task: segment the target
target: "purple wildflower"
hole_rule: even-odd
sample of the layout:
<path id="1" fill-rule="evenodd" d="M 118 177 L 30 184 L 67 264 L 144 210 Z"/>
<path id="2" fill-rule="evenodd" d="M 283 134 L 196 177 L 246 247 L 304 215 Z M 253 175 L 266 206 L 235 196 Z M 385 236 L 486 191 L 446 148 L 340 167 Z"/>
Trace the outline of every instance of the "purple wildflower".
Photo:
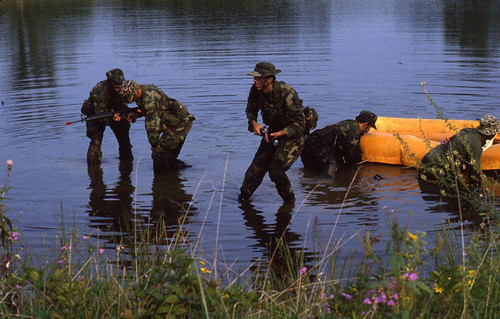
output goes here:
<path id="1" fill-rule="evenodd" d="M 307 269 L 308 268 L 304 267 L 300 269 L 299 273 L 300 275 L 304 275 L 307 271 Z"/>

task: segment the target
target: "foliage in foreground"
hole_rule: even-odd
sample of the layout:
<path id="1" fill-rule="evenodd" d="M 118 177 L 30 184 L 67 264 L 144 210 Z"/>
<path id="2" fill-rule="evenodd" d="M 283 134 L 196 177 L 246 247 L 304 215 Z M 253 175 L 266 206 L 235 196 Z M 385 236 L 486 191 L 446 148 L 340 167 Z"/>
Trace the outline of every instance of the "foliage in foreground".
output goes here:
<path id="1" fill-rule="evenodd" d="M 391 239 L 381 254 L 374 247 L 378 239 L 367 232 L 360 240 L 364 253 L 364 258 L 339 260 L 338 248 L 322 247 L 319 256 L 326 256 L 306 265 L 304 259 L 291 253 L 285 242 L 278 238 L 269 253 L 270 258 L 267 269 L 257 268 L 251 275 L 243 277 L 223 278 L 210 265 L 216 264 L 216 260 L 203 260 L 203 254 L 185 241 L 186 234 L 180 231 L 172 238 L 165 241 L 165 233 L 144 229 L 140 242 L 117 243 L 114 250 L 102 248 L 99 238 L 79 235 L 77 231 L 63 232 L 53 250 L 47 253 L 47 259 L 35 266 L 33 261 L 19 255 L 22 238 L 9 218 L 7 210 L 1 203 L 8 188 L 7 179 L 0 192 L 0 236 L 2 243 L 0 254 L 0 317 L 70 318 L 349 318 L 494 318 L 500 311 L 500 258 L 498 252 L 499 232 L 495 208 L 489 211 L 495 216 L 485 216 L 485 226 L 471 235 L 466 246 L 460 244 L 453 231 L 443 230 L 436 232 L 431 244 L 427 242 L 427 233 L 411 233 L 389 213 Z M 279 257 L 281 267 L 273 266 Z"/>

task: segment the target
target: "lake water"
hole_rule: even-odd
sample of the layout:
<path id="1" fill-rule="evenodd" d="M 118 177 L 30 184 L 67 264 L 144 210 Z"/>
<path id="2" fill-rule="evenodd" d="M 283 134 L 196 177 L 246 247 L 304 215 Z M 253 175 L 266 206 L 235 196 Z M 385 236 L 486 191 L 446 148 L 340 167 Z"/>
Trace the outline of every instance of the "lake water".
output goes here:
<path id="1" fill-rule="evenodd" d="M 288 172 L 297 200 L 294 207 L 285 207 L 267 175 L 248 205 L 240 206 L 237 201 L 240 184 L 261 140 L 247 131 L 245 112 L 246 101 L 253 79 L 247 75 L 258 61 L 271 61 L 283 72 L 277 77 L 295 87 L 305 105 L 315 107 L 320 115 L 318 128 L 355 116 L 364 108 L 382 116 L 436 118 L 436 112 L 422 92 L 421 82 L 426 81 L 426 88 L 449 118 L 474 119 L 488 113 L 500 116 L 500 5 L 498 1 L 420 0 L 346 0 L 160 1 L 69 1 L 61 0 L 21 1 L 3 0 L 0 4 L 0 164 L 11 158 L 14 162 L 6 204 L 13 219 L 21 212 L 17 226 L 36 253 L 59 232 L 62 218 L 76 224 L 81 233 L 100 238 L 102 246 L 113 249 L 116 241 L 125 238 L 124 226 L 154 224 L 164 211 L 168 230 L 175 229 L 178 217 L 184 217 L 190 240 L 200 242 L 205 252 L 238 267 L 246 267 L 249 263 L 265 256 L 265 244 L 284 233 L 291 247 L 304 248 L 307 254 L 313 252 L 314 230 L 323 243 L 341 241 L 345 250 L 360 248 L 354 234 L 368 230 L 388 238 L 387 213 L 394 211 L 401 223 L 408 223 L 411 231 L 432 231 L 449 219 L 457 221 L 457 207 L 420 191 L 414 169 L 376 164 L 362 164 L 356 176 L 352 171 L 332 180 L 304 175 L 302 163 L 298 160 Z M 119 165 L 116 139 L 109 128 L 105 132 L 101 169 L 88 171 L 86 161 L 88 141 L 83 123 L 64 126 L 65 121 L 78 119 L 81 105 L 94 85 L 105 78 L 105 71 L 116 67 L 123 69 L 127 78 L 145 84 L 153 83 L 183 103 L 197 118 L 179 157 L 192 168 L 155 177 L 142 118 L 132 125 L 131 136 L 135 160 L 132 166 Z"/>

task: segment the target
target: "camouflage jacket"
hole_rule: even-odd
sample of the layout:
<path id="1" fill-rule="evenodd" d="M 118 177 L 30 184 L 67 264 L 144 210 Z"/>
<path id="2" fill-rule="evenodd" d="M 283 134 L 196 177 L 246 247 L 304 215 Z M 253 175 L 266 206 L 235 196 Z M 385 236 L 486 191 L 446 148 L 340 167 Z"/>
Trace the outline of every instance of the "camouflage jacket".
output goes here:
<path id="1" fill-rule="evenodd" d="M 337 165 L 347 167 L 352 167 L 361 161 L 360 139 L 362 135 L 357 122 L 354 120 L 345 120 L 335 124 L 329 125 L 321 129 L 316 130 L 309 135 L 308 140 L 315 145 L 313 145 L 316 150 L 325 150 L 319 153 L 325 154 L 336 161 Z"/>
<path id="2" fill-rule="evenodd" d="M 90 115 L 104 113 L 112 111 L 118 111 L 129 110 L 126 104 L 118 95 L 118 93 L 113 90 L 111 85 L 108 84 L 108 80 L 104 80 L 96 84 L 89 94 L 88 102 L 87 107 L 91 109 L 84 110 L 86 102 L 82 108 L 82 113 L 86 115 Z"/>
<path id="3" fill-rule="evenodd" d="M 259 91 L 253 85 L 250 91 L 246 111 L 247 118 L 249 123 L 253 120 L 257 121 L 258 111 L 260 110 L 264 124 L 268 125 L 270 132 L 276 132 L 284 129 L 288 137 L 296 137 L 304 134 L 305 130 L 305 124 L 304 109 L 302 102 L 297 93 L 291 86 L 281 81 L 274 81 L 273 90 L 270 96 L 268 96 Z M 248 130 L 252 131 L 250 125 Z"/>
<path id="4" fill-rule="evenodd" d="M 195 120 L 194 116 L 189 113 L 186 107 L 176 100 L 169 97 L 160 89 L 153 85 L 142 85 L 142 97 L 135 102 L 139 108 L 145 115 L 145 126 L 149 142 L 153 148 L 154 147 L 158 146 L 161 133 L 169 130 L 175 132 L 189 122 Z"/>
<path id="5" fill-rule="evenodd" d="M 479 179 L 478 175 L 481 169 L 481 164 L 480 160 L 482 153 L 482 147 L 486 140 L 475 128 L 466 128 L 461 130 L 453 136 L 450 139 L 447 143 L 441 144 L 432 149 L 426 154 L 422 160 L 422 163 L 428 167 L 442 169 L 445 174 L 455 171 L 457 171 L 453 168 L 457 168 L 461 171 L 467 171 L 471 177 L 476 179 L 476 183 Z"/>

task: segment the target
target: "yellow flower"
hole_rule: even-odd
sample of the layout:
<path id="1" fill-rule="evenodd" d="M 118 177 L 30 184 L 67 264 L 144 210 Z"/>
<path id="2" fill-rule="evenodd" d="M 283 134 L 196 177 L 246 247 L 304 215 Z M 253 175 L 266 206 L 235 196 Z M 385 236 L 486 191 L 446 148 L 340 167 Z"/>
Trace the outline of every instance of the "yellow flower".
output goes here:
<path id="1" fill-rule="evenodd" d="M 475 275 L 475 270 L 469 270 L 468 273 L 469 277 L 474 277 Z"/>
<path id="2" fill-rule="evenodd" d="M 418 237 L 410 232 L 408 232 L 408 236 L 409 240 L 414 241 L 415 241 L 419 238 Z"/>
<path id="3" fill-rule="evenodd" d="M 200 265 L 203 265 L 201 266 L 205 265 L 205 262 L 204 261 L 200 261 Z"/>
<path id="4" fill-rule="evenodd" d="M 468 281 L 467 283 L 470 288 L 472 285 L 472 280 L 468 280 Z"/>
<path id="5" fill-rule="evenodd" d="M 443 288 L 442 288 L 437 285 L 434 286 L 434 291 L 437 293 L 442 293 L 444 291 Z"/>
<path id="6" fill-rule="evenodd" d="M 206 268 L 202 268 L 204 267 L 200 268 L 200 270 L 204 273 L 209 274 L 212 272 Z"/>

